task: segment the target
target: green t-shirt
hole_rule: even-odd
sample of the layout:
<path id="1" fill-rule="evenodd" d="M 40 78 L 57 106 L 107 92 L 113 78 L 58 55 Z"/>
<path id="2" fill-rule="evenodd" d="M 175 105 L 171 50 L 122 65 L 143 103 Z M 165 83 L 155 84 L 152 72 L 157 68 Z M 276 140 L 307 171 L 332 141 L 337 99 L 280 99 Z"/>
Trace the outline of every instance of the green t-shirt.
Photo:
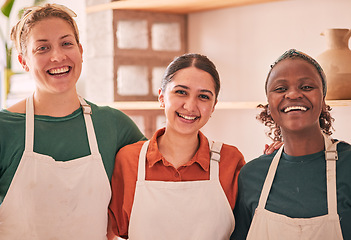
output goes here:
<path id="1" fill-rule="evenodd" d="M 90 151 L 82 109 L 80 108 L 69 115 L 64 117 L 54 117 L 39 115 L 35 115 L 34 128 L 34 152 L 51 156 L 57 161 L 67 161 L 89 155 Z M 143 135 L 135 124 L 130 118 L 120 111 L 109 107 L 101 107 L 88 102 L 91 106 L 92 110 L 92 119 L 100 153 L 104 164 L 107 175 L 111 179 L 114 166 L 115 156 L 118 150 L 124 146 L 145 139 Z M 6 110 L 0 110 L 0 204 L 4 198 L 21 159 L 25 145 L 25 114 L 12 113 Z"/>
<path id="2" fill-rule="evenodd" d="M 288 216 L 292 218 L 309 218 L 327 214 L 326 168 L 326 164 L 324 151 L 313 154 L 297 157 L 290 156 L 284 153 L 282 154 L 272 186 L 267 201 L 265 208 L 270 211 Z M 241 170 L 238 181 L 238 187 L 239 191 L 234 213 L 236 223 L 235 230 L 231 238 L 237 240 L 245 240 L 255 211 L 257 207 L 263 184 L 271 162 L 277 151 L 270 155 L 263 155 L 247 163 Z M 337 145 L 338 155 L 339 158 L 336 163 L 337 197 L 337 207 L 344 239 L 351 239 L 351 145 L 342 142 Z"/>

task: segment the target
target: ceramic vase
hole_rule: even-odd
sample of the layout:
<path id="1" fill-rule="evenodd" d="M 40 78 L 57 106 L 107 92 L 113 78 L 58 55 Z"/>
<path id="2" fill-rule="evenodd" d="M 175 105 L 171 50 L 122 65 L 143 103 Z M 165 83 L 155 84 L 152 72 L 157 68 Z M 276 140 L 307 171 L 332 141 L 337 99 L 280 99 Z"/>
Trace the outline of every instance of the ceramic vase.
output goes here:
<path id="1" fill-rule="evenodd" d="M 351 51 L 349 48 L 349 39 L 351 35 L 351 29 L 326 29 L 321 35 L 325 36 L 326 38 L 328 49 L 318 56 L 317 60 L 320 64 L 325 72 L 327 81 L 327 94 L 326 99 L 331 100 L 344 100 L 351 99 Z"/>

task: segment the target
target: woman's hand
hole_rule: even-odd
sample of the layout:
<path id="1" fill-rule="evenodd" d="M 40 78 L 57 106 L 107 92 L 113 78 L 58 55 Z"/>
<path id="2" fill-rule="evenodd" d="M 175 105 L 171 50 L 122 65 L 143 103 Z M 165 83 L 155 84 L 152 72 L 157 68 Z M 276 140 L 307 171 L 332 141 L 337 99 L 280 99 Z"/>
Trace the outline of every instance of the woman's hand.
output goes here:
<path id="1" fill-rule="evenodd" d="M 275 150 L 279 149 L 283 144 L 283 142 L 277 141 L 276 141 L 271 144 L 270 145 L 266 144 L 265 145 L 264 154 L 268 155 L 272 154 Z"/>

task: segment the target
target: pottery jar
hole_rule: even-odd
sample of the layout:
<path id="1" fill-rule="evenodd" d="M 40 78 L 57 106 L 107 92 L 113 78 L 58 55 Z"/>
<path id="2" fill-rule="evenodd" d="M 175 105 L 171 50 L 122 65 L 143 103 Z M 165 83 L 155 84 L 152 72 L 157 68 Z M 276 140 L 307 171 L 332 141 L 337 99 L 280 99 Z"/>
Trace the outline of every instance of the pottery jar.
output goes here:
<path id="1" fill-rule="evenodd" d="M 320 64 L 325 72 L 327 80 L 327 94 L 326 99 L 331 100 L 340 100 L 351 99 L 351 51 L 349 48 L 349 39 L 351 35 L 351 29 L 328 29 L 320 35 L 326 36 L 326 38 L 328 49 L 318 56 L 317 59 Z"/>

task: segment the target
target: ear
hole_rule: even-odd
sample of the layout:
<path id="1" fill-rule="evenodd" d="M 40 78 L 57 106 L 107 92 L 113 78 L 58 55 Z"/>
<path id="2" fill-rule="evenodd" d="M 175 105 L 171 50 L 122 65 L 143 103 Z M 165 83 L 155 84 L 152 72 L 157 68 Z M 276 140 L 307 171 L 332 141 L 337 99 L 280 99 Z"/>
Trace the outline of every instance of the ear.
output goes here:
<path id="1" fill-rule="evenodd" d="M 82 63 L 83 61 L 83 48 L 81 44 L 79 44 L 79 50 L 81 55 Z"/>
<path id="2" fill-rule="evenodd" d="M 326 109 L 327 105 L 326 100 L 325 102 L 325 97 L 324 95 L 322 102 L 322 109 Z"/>
<path id="3" fill-rule="evenodd" d="M 215 109 L 217 102 L 218 104 L 218 99 L 216 99 L 212 109 L 212 114 Z"/>
<path id="4" fill-rule="evenodd" d="M 160 107 L 163 108 L 165 107 L 164 98 L 164 94 L 163 96 L 162 90 L 163 89 L 159 88 L 158 93 L 159 93 L 158 100 L 160 104 Z"/>
<path id="5" fill-rule="evenodd" d="M 22 66 L 23 69 L 27 72 L 29 72 L 29 68 L 27 64 L 26 65 L 26 61 L 22 54 L 19 54 L 18 56 L 18 60 Z"/>

